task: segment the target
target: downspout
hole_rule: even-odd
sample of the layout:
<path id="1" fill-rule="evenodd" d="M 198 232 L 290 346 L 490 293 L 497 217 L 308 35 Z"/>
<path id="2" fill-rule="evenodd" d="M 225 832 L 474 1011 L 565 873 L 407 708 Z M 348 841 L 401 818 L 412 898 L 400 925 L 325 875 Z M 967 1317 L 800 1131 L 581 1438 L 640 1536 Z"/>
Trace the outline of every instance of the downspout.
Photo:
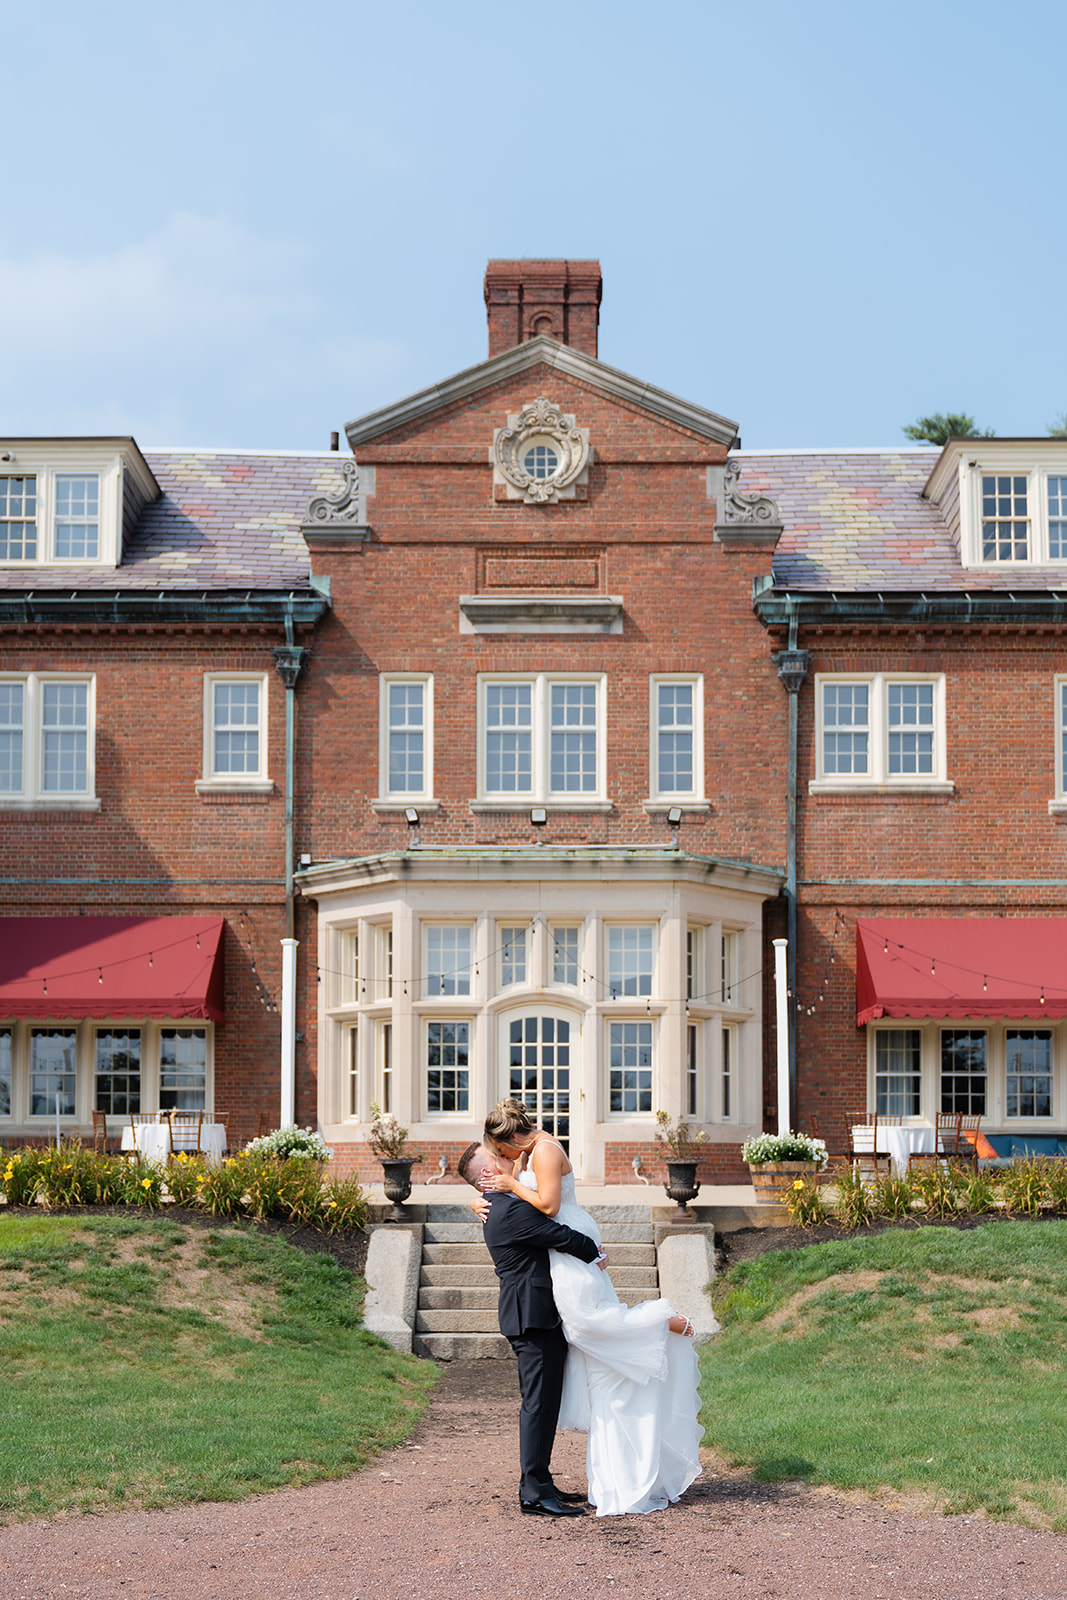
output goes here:
<path id="1" fill-rule="evenodd" d="M 789 598 L 789 641 L 787 650 L 779 652 L 773 657 L 780 679 L 789 695 L 787 798 L 787 853 L 785 894 L 787 914 L 787 982 L 789 1001 L 787 1021 L 788 1037 L 790 1124 L 795 1116 L 797 1092 L 796 1024 L 797 1006 L 797 801 L 798 775 L 798 697 L 808 674 L 811 653 L 799 648 L 799 618 Z"/>
<path id="2" fill-rule="evenodd" d="M 306 652 L 295 644 L 291 601 L 285 616 L 286 645 L 274 648 L 275 666 L 286 688 L 285 803 L 285 859 L 286 935 L 282 940 L 282 988 L 280 1076 L 280 1127 L 295 1123 L 295 1100 L 296 991 L 298 942 L 295 938 L 294 835 L 295 741 L 295 690 Z"/>

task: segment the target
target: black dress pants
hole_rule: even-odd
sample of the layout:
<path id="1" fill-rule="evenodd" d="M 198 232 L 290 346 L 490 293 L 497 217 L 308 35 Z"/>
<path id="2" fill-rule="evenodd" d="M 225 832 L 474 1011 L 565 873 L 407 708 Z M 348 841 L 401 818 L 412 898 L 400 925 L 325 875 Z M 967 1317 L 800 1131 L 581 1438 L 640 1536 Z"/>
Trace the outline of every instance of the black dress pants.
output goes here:
<path id="1" fill-rule="evenodd" d="M 517 1356 L 520 1388 L 522 1400 L 520 1415 L 520 1499 L 534 1502 L 553 1490 L 550 1462 L 560 1408 L 567 1346 L 561 1325 L 548 1329 L 529 1329 L 509 1341 Z"/>

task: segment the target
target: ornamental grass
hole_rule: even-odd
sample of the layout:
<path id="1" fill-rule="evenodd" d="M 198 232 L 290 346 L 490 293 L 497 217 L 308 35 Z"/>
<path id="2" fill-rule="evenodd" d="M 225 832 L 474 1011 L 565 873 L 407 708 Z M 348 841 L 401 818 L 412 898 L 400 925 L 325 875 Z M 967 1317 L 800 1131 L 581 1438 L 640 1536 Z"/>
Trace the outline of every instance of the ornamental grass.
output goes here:
<path id="1" fill-rule="evenodd" d="M 48 1148 L 26 1147 L 0 1156 L 0 1202 L 12 1206 L 38 1205 L 49 1210 L 80 1206 L 130 1206 L 152 1211 L 174 1204 L 219 1217 L 276 1218 L 332 1234 L 365 1225 L 368 1202 L 357 1178 L 325 1178 L 325 1163 L 316 1157 L 296 1156 L 280 1160 L 273 1154 L 245 1150 L 212 1165 L 200 1156 L 179 1152 L 165 1167 L 123 1156 L 102 1154 L 76 1142 Z"/>
<path id="2" fill-rule="evenodd" d="M 850 1232 L 878 1221 L 941 1221 L 961 1216 L 1000 1215 L 1027 1217 L 1067 1214 L 1067 1160 L 1027 1156 L 1004 1166 L 979 1168 L 946 1162 L 908 1174 L 875 1179 L 846 1167 L 817 1178 L 797 1182 L 785 1197 L 792 1222 L 804 1229 L 830 1224 Z"/>

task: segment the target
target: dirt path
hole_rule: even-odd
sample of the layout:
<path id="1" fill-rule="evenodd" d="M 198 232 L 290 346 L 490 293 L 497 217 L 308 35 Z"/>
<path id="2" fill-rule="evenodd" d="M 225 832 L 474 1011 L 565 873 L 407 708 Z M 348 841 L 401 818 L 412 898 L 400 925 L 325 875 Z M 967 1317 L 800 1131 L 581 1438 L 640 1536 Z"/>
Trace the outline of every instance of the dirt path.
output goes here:
<path id="1" fill-rule="evenodd" d="M 977 1519 L 916 1516 L 793 1486 L 762 1486 L 709 1469 L 677 1507 L 645 1517 L 575 1519 L 563 1525 L 521 1517 L 517 1508 L 516 1387 L 511 1363 L 485 1362 L 447 1366 L 426 1416 L 411 1441 L 350 1479 L 261 1496 L 240 1504 L 195 1505 L 159 1512 L 94 1516 L 0 1528 L 0 1600 L 313 1600 L 463 1600 L 464 1596 L 519 1595 L 524 1600 L 718 1600 L 722 1597 L 777 1596 L 794 1600 L 1063 1600 L 1067 1593 L 1067 1539 Z M 553 1463 L 562 1486 L 583 1485 L 584 1439 L 562 1436 Z"/>

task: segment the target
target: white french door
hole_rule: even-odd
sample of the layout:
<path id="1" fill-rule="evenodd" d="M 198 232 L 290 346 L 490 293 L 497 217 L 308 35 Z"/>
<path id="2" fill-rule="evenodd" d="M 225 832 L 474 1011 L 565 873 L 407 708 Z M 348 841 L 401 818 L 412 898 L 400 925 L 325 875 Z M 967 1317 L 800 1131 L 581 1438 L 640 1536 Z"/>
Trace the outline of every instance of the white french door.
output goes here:
<path id="1" fill-rule="evenodd" d="M 580 1172 L 580 1131 L 578 1075 L 581 1034 L 581 1016 L 554 1008 L 533 1006 L 501 1017 L 502 1094 L 520 1101 L 526 1107 L 533 1121 L 560 1142 L 576 1171 Z"/>

